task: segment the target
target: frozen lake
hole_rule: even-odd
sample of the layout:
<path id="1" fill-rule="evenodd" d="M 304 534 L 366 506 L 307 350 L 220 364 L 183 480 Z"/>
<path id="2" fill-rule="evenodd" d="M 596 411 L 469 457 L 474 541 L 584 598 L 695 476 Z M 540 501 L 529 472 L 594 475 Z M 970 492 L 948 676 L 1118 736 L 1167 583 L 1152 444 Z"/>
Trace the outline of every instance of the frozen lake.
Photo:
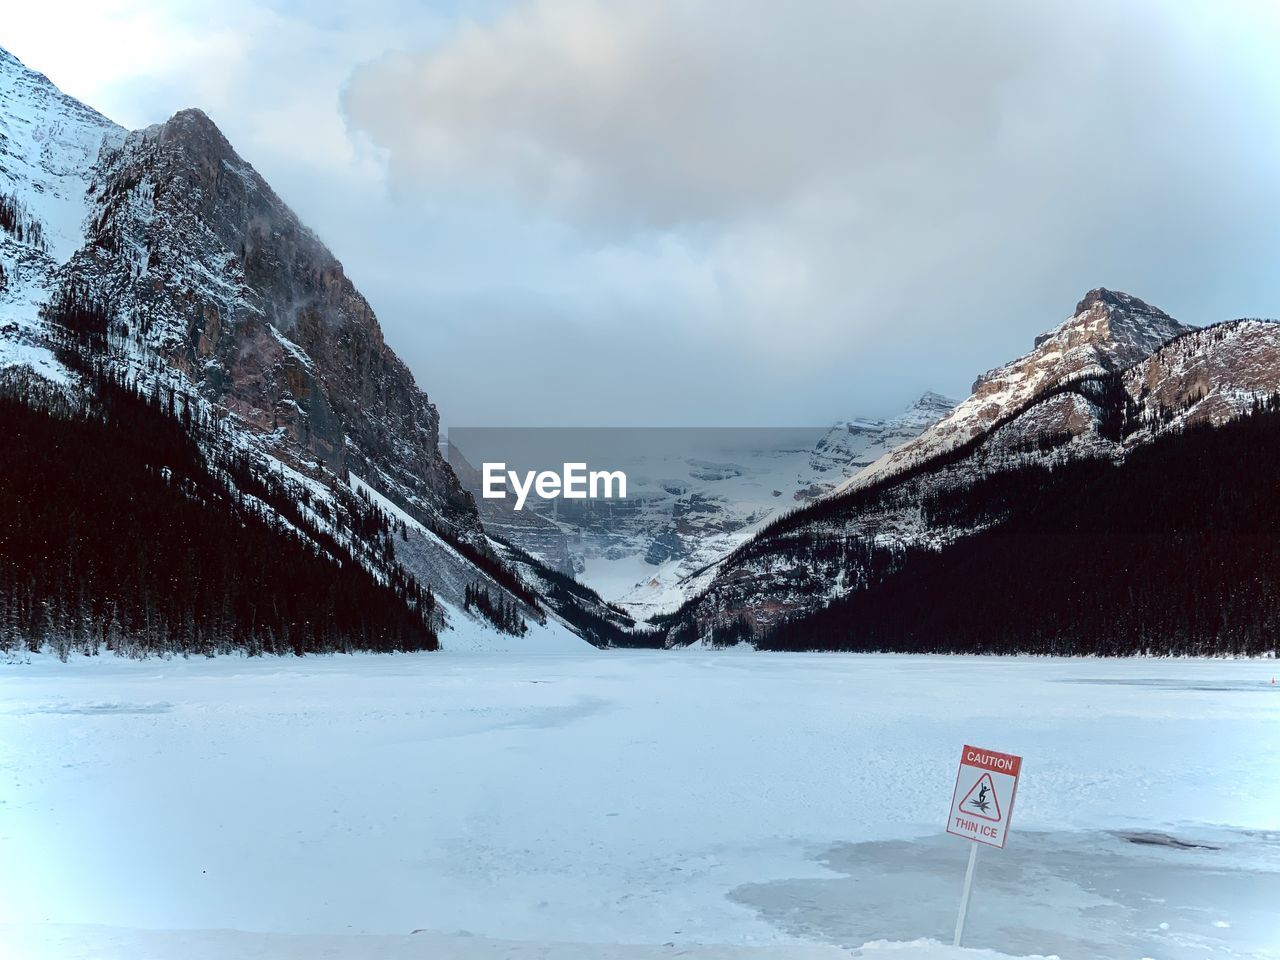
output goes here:
<path id="1" fill-rule="evenodd" d="M 1008 849 L 981 851 L 966 943 L 1010 954 L 1132 958 L 1280 957 L 1280 689 L 1275 661 L 1111 661 L 702 653 L 687 651 L 523 657 L 444 654 L 218 661 L 48 661 L 0 668 L 0 952 L 9 957 L 436 956 L 741 956 L 820 957 L 875 941 L 950 940 L 969 845 L 942 833 L 963 742 L 1025 757 Z M 866 948 L 865 956 L 945 955 L 950 951 L 888 945 Z"/>

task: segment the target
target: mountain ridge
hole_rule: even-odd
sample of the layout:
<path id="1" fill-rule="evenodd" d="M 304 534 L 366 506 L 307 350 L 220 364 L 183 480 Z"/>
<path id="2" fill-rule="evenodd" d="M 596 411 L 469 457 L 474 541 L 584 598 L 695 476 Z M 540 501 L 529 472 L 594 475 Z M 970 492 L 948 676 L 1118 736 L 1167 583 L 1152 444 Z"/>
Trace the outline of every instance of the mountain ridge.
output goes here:
<path id="1" fill-rule="evenodd" d="M 1221 426 L 1251 412 L 1255 405 L 1280 390 L 1280 323 L 1254 320 L 1227 321 L 1204 328 L 1187 327 L 1134 297 L 1100 289 L 1087 294 L 1071 317 L 1039 339 L 1030 353 L 996 369 L 994 378 L 979 378 L 977 391 L 937 424 L 873 464 L 826 497 L 771 524 L 723 560 L 706 590 L 667 621 L 670 643 L 685 643 L 710 637 L 729 643 L 769 634 L 787 621 L 805 619 L 872 586 L 905 550 L 941 553 L 1028 507 L 1011 501 L 1004 515 L 988 515 L 977 524 L 941 520 L 928 504 L 959 499 L 989 478 L 1010 470 L 1094 461 L 1122 463 L 1132 451 L 1189 428 Z M 1139 320 L 1117 340 L 1110 330 L 1116 309 Z"/>
<path id="2" fill-rule="evenodd" d="M 1148 356 L 1159 344 L 1192 329 L 1134 296 L 1094 287 L 1077 304 L 1073 314 L 1053 328 L 1035 338 L 1031 352 L 986 372 L 976 379 L 970 396 L 923 434 L 887 454 L 842 486 L 841 490 L 868 483 L 875 478 L 954 447 L 988 429 L 1003 412 L 1072 377 L 1117 370 Z"/>
<path id="3" fill-rule="evenodd" d="M 496 536 L 440 450 L 438 411 L 384 337 L 375 313 L 323 241 L 306 226 L 200 108 L 187 108 L 143 130 L 125 131 L 0 51 L 0 396 L 26 398 L 58 417 L 113 424 L 112 403 L 161 436 L 180 424 L 206 461 L 190 491 L 205 504 L 245 510 L 342 566 L 354 563 L 398 589 L 400 601 L 429 612 L 427 634 L 449 637 L 449 627 L 501 634 L 510 647 L 581 637 L 599 645 L 756 641 L 845 602 L 926 556 L 941 555 L 1023 518 L 1030 505 L 1014 498 L 988 510 L 963 509 L 965 497 L 1000 495 L 1004 478 L 1019 474 L 1025 490 L 1045 490 L 1036 473 L 1096 464 L 1124 465 L 1134 452 L 1192 431 L 1230 425 L 1280 390 L 1280 324 L 1251 318 L 1192 328 L 1133 295 L 1101 287 L 1086 292 L 1070 316 L 1034 339 L 1030 352 L 980 375 L 961 404 L 928 392 L 896 419 L 838 421 L 812 446 L 775 450 L 773 467 L 694 457 L 650 471 L 651 497 L 617 512 L 634 530 L 603 529 L 597 554 L 609 563 L 634 554 L 659 571 L 622 600 L 652 614 L 655 629 L 572 578 L 576 556 L 536 557 L 543 541 L 558 550 L 555 518 L 525 525 L 537 541 L 513 524 Z M 186 482 L 137 447 L 121 473 L 157 471 L 170 483 Z M 781 513 L 787 492 L 799 509 Z"/>

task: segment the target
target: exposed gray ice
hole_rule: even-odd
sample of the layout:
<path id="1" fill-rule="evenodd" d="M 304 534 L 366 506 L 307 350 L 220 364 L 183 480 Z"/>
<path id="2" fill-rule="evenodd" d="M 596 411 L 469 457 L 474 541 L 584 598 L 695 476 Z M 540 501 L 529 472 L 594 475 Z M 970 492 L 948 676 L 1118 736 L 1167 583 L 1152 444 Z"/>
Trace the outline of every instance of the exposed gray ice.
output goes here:
<path id="1" fill-rule="evenodd" d="M 1280 834 L 1196 828 L 1179 837 L 1160 832 L 1016 832 L 1005 850 L 981 848 L 964 945 L 994 948 L 1004 952 L 1056 954 L 1064 958 L 1203 960 L 1206 955 L 1257 958 L 1280 957 Z M 840 876 L 745 884 L 729 896 L 795 936 L 856 948 L 876 936 L 898 941 L 923 936 L 948 941 L 954 926 L 969 844 L 955 837 L 930 836 L 915 840 L 839 844 L 817 854 L 815 860 Z"/>

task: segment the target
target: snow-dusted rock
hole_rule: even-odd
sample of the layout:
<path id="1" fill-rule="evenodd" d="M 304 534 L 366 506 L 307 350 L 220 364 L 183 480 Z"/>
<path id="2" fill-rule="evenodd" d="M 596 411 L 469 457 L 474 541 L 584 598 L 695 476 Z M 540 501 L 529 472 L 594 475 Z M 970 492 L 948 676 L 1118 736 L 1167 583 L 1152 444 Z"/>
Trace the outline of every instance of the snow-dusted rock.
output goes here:
<path id="1" fill-rule="evenodd" d="M 0 372 L 26 369 L 77 392 L 80 377 L 57 359 L 69 305 L 90 309 L 101 329 L 80 343 L 91 359 L 144 390 L 182 398 L 179 405 L 221 424 L 212 445 L 252 454 L 264 469 L 284 478 L 312 530 L 367 562 L 375 553 L 344 512 L 352 475 L 383 498 L 383 510 L 398 524 L 411 519 L 395 562 L 435 589 L 458 622 L 465 587 L 476 583 L 515 599 L 537 631 L 564 632 L 503 564 L 480 524 L 474 504 L 439 451 L 437 410 L 385 340 L 373 311 L 329 250 L 198 109 L 184 109 L 162 124 L 127 133 L 0 49 Z"/>
<path id="2" fill-rule="evenodd" d="M 882 456 L 806 511 L 762 531 L 702 577 L 702 593 L 685 610 L 677 637 L 682 642 L 743 624 L 756 633 L 792 616 L 812 612 L 868 582 L 863 545 L 942 548 L 977 528 L 958 526 L 929 513 L 926 505 L 953 496 L 996 472 L 1030 464 L 1051 465 L 1085 457 L 1121 461 L 1136 447 L 1191 423 L 1220 424 L 1249 411 L 1255 403 L 1280 391 L 1280 324 L 1258 320 L 1232 321 L 1201 329 L 1188 327 L 1131 295 L 1100 289 L 1088 293 L 1068 320 L 1037 339 L 1031 353 L 978 377 L 971 396 L 923 432 Z M 818 552 L 798 545 L 828 543 Z"/>

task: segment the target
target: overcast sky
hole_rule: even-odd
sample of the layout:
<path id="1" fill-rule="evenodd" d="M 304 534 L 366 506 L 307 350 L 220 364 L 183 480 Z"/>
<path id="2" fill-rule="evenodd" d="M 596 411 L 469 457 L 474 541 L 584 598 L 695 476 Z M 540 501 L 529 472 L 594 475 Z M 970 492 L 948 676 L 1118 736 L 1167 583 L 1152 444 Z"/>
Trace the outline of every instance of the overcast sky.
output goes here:
<path id="1" fill-rule="evenodd" d="M 180 108 L 200 105 L 339 257 L 448 425 L 798 425 L 895 412 L 927 388 L 962 397 L 977 373 L 1023 352 L 1092 286 L 1122 288 L 1193 324 L 1280 311 L 1280 4 L 1257 2 L 949 0 L 429 0 L 152 2 L 44 0 L 4 12 L 0 43 L 68 91 L 130 128 L 161 121 Z"/>

